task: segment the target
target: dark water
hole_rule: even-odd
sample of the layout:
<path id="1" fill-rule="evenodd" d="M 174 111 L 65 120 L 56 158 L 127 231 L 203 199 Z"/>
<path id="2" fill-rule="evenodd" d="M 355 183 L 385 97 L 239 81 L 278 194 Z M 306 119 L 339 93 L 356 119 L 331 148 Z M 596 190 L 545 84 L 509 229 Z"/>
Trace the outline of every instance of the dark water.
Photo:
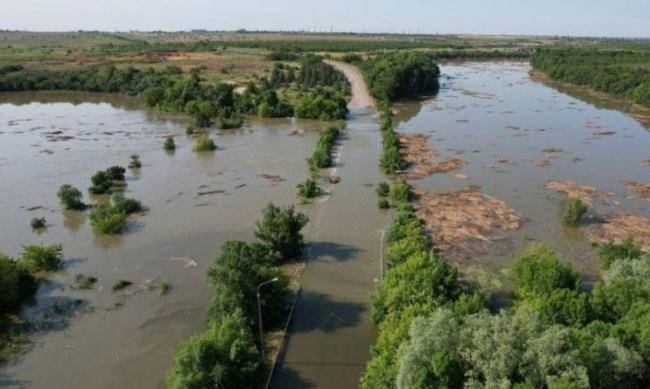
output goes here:
<path id="1" fill-rule="evenodd" d="M 476 254 L 464 252 L 456 253 L 462 266 L 485 265 L 496 267 L 507 266 L 522 249 L 533 242 L 545 242 L 557 250 L 564 259 L 570 260 L 589 285 L 597 278 L 597 270 L 593 259 L 593 250 L 580 229 L 563 227 L 560 220 L 562 195 L 543 187 L 548 180 L 571 180 L 582 185 L 588 185 L 613 194 L 608 205 L 596 201 L 592 212 L 600 214 L 623 208 L 638 211 L 650 217 L 649 202 L 631 197 L 631 193 L 621 184 L 621 180 L 650 181 L 650 168 L 638 165 L 640 161 L 650 158 L 650 135 L 641 124 L 625 113 L 594 105 L 531 80 L 527 63 L 481 62 L 477 63 L 451 64 L 442 66 L 442 88 L 436 99 L 401 104 L 398 129 L 408 133 L 425 133 L 431 135 L 429 142 L 444 157 L 460 156 L 469 162 L 465 167 L 451 173 L 465 173 L 471 178 L 466 181 L 455 179 L 449 174 L 437 174 L 412 183 L 416 186 L 433 192 L 459 189 L 471 184 L 480 186 L 482 191 L 506 202 L 524 217 L 523 228 L 509 235 L 488 252 Z M 535 162 L 545 156 L 543 150 L 549 148 L 561 149 L 550 160 L 550 166 L 538 167 Z M 504 157 L 512 163 L 499 163 L 496 157 Z M 616 132 L 610 135 L 595 134 L 609 131 Z"/>

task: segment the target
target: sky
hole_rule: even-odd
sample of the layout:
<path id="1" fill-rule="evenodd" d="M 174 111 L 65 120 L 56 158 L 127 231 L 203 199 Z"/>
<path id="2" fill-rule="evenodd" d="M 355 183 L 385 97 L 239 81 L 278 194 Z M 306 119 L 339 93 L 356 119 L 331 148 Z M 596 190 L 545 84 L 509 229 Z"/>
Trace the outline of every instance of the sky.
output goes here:
<path id="1" fill-rule="evenodd" d="M 0 29 L 45 31 L 99 30 L 108 31 L 145 30 L 163 30 L 174 31 L 196 29 L 219 30 L 289 30 L 366 32 L 537 35 L 605 36 L 616 37 L 650 37 L 650 0 L 402 0 L 134 0 L 0 0 Z"/>

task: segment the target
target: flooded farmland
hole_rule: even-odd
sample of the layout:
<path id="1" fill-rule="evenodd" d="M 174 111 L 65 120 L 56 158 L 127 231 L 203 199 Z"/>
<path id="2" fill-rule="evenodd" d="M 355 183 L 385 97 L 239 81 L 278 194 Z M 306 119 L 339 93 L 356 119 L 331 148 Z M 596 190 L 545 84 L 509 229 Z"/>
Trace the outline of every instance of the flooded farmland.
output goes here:
<path id="1" fill-rule="evenodd" d="M 588 217 L 602 216 L 612 212 L 627 210 L 650 216 L 649 203 L 626 188 L 624 180 L 650 183 L 650 169 L 642 163 L 650 157 L 650 135 L 643 125 L 625 113 L 597 106 L 530 79 L 528 63 L 508 62 L 470 62 L 442 65 L 441 91 L 436 98 L 422 102 L 406 102 L 395 106 L 399 112 L 397 130 L 407 135 L 423 134 L 428 136 L 427 144 L 443 162 L 460 160 L 448 171 L 427 175 L 411 181 L 414 187 L 432 193 L 461 190 L 470 186 L 477 186 L 481 192 L 503 201 L 521 216 L 521 226 L 514 231 L 501 231 L 488 245 L 483 242 L 473 247 L 455 247 L 444 252 L 447 257 L 462 268 L 473 266 L 503 267 L 508 265 L 524 247 L 534 242 L 546 242 L 552 246 L 580 272 L 588 287 L 598 277 L 592 249 L 583 228 L 567 228 L 561 224 L 561 205 L 565 195 L 545 187 L 550 180 L 569 181 L 582 186 L 589 186 L 602 195 L 593 201 Z"/>
<path id="2" fill-rule="evenodd" d="M 63 243 L 67 266 L 40 287 L 36 300 L 23 311 L 35 327 L 32 348 L 0 371 L 0 386 L 129 388 L 161 387 L 176 343 L 202 328 L 209 291 L 203 275 L 224 240 L 251 238 L 253 222 L 266 202 L 296 203 L 295 186 L 308 175 L 307 159 L 315 142 L 318 123 L 292 120 L 252 120 L 241 130 L 211 131 L 218 148 L 215 153 L 194 153 L 183 119 L 140 109 L 136 100 L 87 94 L 1 94 L 0 100 L 0 183 L 1 251 L 15 257 L 27 243 Z M 584 228 L 565 228 L 561 222 L 561 202 L 565 196 L 546 187 L 549 181 L 569 181 L 592 187 L 603 195 L 593 199 L 589 219 L 623 209 L 650 217 L 649 203 L 627 188 L 623 180 L 650 183 L 649 135 L 644 126 L 625 113 L 595 106 L 530 79 L 528 64 L 511 62 L 483 62 L 442 65 L 442 91 L 432 100 L 396 104 L 398 132 L 427 135 L 426 143 L 442 161 L 457 160 L 448 171 L 407 177 L 415 188 L 433 194 L 472 187 L 506 205 L 518 216 L 517 225 L 486 244 L 450 247 L 444 256 L 464 268 L 472 266 L 499 268 L 509 265 L 522 248 L 534 242 L 547 242 L 580 271 L 588 287 L 598 276 Z M 343 182 L 333 189 L 332 201 L 303 207 L 312 218 L 306 238 L 315 238 L 314 255 L 321 258 L 307 268 L 303 281 L 308 291 L 297 311 L 298 323 L 275 386 L 299 382 L 296 373 L 317 377 L 320 383 L 356 382 L 373 335 L 367 321 L 367 299 L 380 267 L 373 261 L 388 214 L 380 216 L 371 185 L 381 178 L 376 167 L 379 151 L 379 137 L 371 112 L 354 111 L 349 131 L 359 131 L 347 139 L 338 168 Z M 144 166 L 137 171 L 127 171 L 127 195 L 141 200 L 148 209 L 144 215 L 130 220 L 127 234 L 109 237 L 95 235 L 83 213 L 62 211 L 55 194 L 61 184 L 68 183 L 86 191 L 93 172 L 117 164 L 125 166 L 133 153 L 139 154 Z M 358 344 L 345 370 L 335 364 L 339 356 L 322 345 L 324 333 L 343 346 Z M 76 274 L 92 275 L 100 280 L 94 290 L 84 291 L 74 288 Z M 111 284 L 119 278 L 132 280 L 136 286 L 126 292 L 111 292 Z M 42 233 L 33 233 L 28 221 L 33 217 L 46 217 L 48 228 Z M 178 148 L 171 154 L 162 151 L 162 140 L 173 134 Z M 171 293 L 162 296 L 148 286 L 171 283 Z M 364 273 L 354 282 L 348 280 L 352 272 Z M 315 317 L 309 307 L 319 303 Z M 340 294 L 324 293 L 338 287 Z M 342 320 L 343 312 L 355 320 Z M 318 368 L 330 364 L 330 371 Z"/>

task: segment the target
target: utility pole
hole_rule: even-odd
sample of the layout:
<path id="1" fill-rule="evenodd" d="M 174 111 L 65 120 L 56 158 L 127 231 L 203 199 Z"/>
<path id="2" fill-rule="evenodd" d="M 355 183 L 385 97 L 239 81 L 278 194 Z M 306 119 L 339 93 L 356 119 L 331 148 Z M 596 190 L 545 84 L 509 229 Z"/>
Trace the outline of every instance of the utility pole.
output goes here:
<path id="1" fill-rule="evenodd" d="M 260 336 L 260 349 L 263 362 L 265 359 L 265 349 L 264 336 L 262 320 L 261 302 L 260 293 L 260 288 L 265 285 L 274 282 L 278 281 L 278 276 L 272 279 L 261 283 L 257 286 L 257 296 L 258 316 L 258 320 Z"/>

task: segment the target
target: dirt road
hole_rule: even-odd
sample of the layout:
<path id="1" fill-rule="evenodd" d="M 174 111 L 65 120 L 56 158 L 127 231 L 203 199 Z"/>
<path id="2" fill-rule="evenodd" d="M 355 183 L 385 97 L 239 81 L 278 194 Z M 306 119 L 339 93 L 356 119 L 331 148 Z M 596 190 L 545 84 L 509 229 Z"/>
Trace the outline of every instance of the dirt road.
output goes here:
<path id="1" fill-rule="evenodd" d="M 325 60 L 325 62 L 331 65 L 344 74 L 350 82 L 352 95 L 349 105 L 350 108 L 375 108 L 374 100 L 371 96 L 368 89 L 363 76 L 357 67 L 346 63 L 329 60 Z"/>

